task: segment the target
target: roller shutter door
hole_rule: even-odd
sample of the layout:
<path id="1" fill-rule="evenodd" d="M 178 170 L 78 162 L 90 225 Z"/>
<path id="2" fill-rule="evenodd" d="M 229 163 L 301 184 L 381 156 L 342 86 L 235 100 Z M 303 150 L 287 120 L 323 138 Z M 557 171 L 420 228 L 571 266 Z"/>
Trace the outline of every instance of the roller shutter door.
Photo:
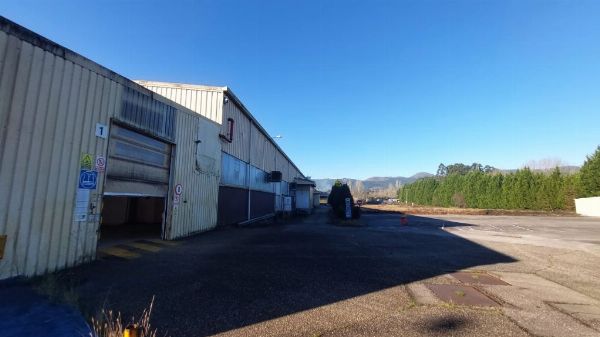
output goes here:
<path id="1" fill-rule="evenodd" d="M 105 190 L 104 195 L 120 195 L 166 197 L 168 192 L 171 149 L 171 144 L 149 137 L 137 132 L 112 124 L 109 144 Z"/>

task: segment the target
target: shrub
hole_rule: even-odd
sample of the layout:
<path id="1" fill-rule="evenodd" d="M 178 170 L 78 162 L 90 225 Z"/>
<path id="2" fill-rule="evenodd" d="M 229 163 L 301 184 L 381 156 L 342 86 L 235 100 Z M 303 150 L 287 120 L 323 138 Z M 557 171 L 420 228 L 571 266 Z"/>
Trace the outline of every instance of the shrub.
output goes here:
<path id="1" fill-rule="evenodd" d="M 581 184 L 582 194 L 581 196 L 585 197 L 589 197 L 600 196 L 600 145 L 592 156 L 588 156 L 580 171 L 581 177 Z"/>
<path id="2" fill-rule="evenodd" d="M 333 186 L 328 199 L 328 203 L 331 207 L 336 215 L 341 218 L 345 218 L 345 211 L 346 203 L 345 199 L 350 198 L 351 205 L 353 205 L 354 201 L 349 188 L 347 184 L 343 184 L 337 180 Z"/>
<path id="3" fill-rule="evenodd" d="M 466 202 L 463 194 L 461 193 L 454 193 L 452 197 L 452 202 L 455 207 L 464 208 L 466 207 Z"/>

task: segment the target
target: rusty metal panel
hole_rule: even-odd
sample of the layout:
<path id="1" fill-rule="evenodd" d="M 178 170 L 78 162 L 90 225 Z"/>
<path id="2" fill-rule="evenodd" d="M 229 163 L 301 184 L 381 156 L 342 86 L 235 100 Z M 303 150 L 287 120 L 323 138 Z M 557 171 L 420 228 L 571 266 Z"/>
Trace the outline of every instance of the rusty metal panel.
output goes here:
<path id="1" fill-rule="evenodd" d="M 199 115 L 185 112 L 179 111 L 176 121 L 176 144 L 173 151 L 172 182 L 169 204 L 172 214 L 171 220 L 166 235 L 166 239 L 174 239 L 214 228 L 217 224 L 218 197 L 219 185 L 220 159 L 221 154 L 218 135 L 219 125 Z M 176 202 L 173 198 L 174 186 L 182 185 L 181 194 Z M 209 160 L 214 164 L 206 166 L 196 160 Z"/>

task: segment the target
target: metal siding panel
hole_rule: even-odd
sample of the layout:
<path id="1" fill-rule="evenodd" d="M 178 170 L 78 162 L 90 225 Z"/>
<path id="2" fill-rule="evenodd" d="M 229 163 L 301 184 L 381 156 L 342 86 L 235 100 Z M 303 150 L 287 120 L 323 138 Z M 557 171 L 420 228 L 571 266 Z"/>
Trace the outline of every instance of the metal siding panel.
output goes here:
<path id="1" fill-rule="evenodd" d="M 26 275 L 29 271 L 26 265 L 27 252 L 29 236 L 31 231 L 31 208 L 36 190 L 35 175 L 34 171 L 38 165 L 28 165 L 31 159 L 32 148 L 39 143 L 36 138 L 40 136 L 38 127 L 41 123 L 35 123 L 35 118 L 36 106 L 38 102 L 43 62 L 43 51 L 38 48 L 33 48 L 31 52 L 33 53 L 31 68 L 25 93 L 26 97 L 21 124 L 21 128 L 18 136 L 19 140 L 16 161 L 15 179 L 19 184 L 13 185 L 12 196 L 13 202 L 10 207 L 15 213 L 16 219 L 15 224 L 18 224 L 16 240 L 16 262 Z M 27 212 L 23 212 L 23 208 L 27 208 Z"/>
<path id="2" fill-rule="evenodd" d="M 51 247 L 51 243 L 54 239 L 61 240 L 58 236 L 53 235 L 58 226 L 51 221 L 54 212 L 55 184 L 58 174 L 57 159 L 54 155 L 56 144 L 56 140 L 62 131 L 62 127 L 57 122 L 59 114 L 59 105 L 61 98 L 61 90 L 65 76 L 65 63 L 63 59 L 55 56 L 54 70 L 51 86 L 51 90 L 45 122 L 47 131 L 43 140 L 44 146 L 42 152 L 46 154 L 46 158 L 39 161 L 46 166 L 42 172 L 46 172 L 46 187 L 44 196 L 43 211 L 40 221 L 42 227 L 41 240 L 39 244 L 38 258 L 36 270 L 44 272 L 48 269 L 48 259 L 50 255 Z"/>
<path id="3" fill-rule="evenodd" d="M 246 175 L 248 164 L 233 156 L 223 152 L 221 158 L 221 183 L 226 185 L 230 185 L 242 187 L 247 187 L 248 185 L 246 181 Z"/>
<path id="4" fill-rule="evenodd" d="M 77 247 L 79 235 L 80 223 L 73 221 L 68 221 L 69 217 L 73 214 L 73 206 L 75 193 L 77 188 L 76 184 L 78 177 L 78 172 L 74 169 L 79 167 L 79 162 L 81 158 L 81 154 L 84 150 L 81 145 L 81 141 L 84 131 L 82 127 L 86 116 L 85 109 L 87 98 L 87 92 L 90 85 L 90 71 L 78 65 L 81 73 L 80 86 L 78 93 L 77 103 L 72 111 L 75 122 L 74 127 L 76 131 L 69 145 L 70 150 L 69 170 L 68 168 L 69 176 L 67 186 L 67 195 L 73 196 L 72 202 L 67 202 L 65 209 L 65 223 L 68 224 L 68 240 L 66 246 L 66 266 L 72 266 L 76 264 L 77 254 Z"/>
<path id="5" fill-rule="evenodd" d="M 22 266 L 18 264 L 18 258 L 16 241 L 18 237 L 20 210 L 20 198 L 16 197 L 22 195 L 21 189 L 24 183 L 23 164 L 17 161 L 19 150 L 23 148 L 20 142 L 24 107 L 27 94 L 27 88 L 33 56 L 33 48 L 27 44 L 19 43 L 20 47 L 17 76 L 13 91 L 13 95 L 8 118 L 7 131 L 4 135 L 6 141 L 0 161 L 0 187 L 2 185 L 3 197 L 7 202 L 4 218 L 0 219 L 2 223 L 6 223 L 6 229 L 4 233 L 7 237 L 4 260 L 0 260 L 0 274 L 4 277 L 14 276 L 21 271 Z"/>
<path id="6" fill-rule="evenodd" d="M 40 48 L 40 51 L 43 55 L 41 74 L 41 79 L 38 86 L 37 103 L 35 110 L 36 115 L 41 122 L 35 122 L 33 135 L 34 140 L 30 149 L 29 158 L 29 163 L 38 163 L 35 165 L 29 165 L 28 172 L 28 177 L 33 177 L 27 181 L 33 185 L 30 204 L 34 205 L 29 212 L 30 216 L 29 225 L 30 229 L 29 236 L 27 240 L 27 250 L 25 258 L 25 274 L 30 275 L 35 273 L 37 268 L 40 246 L 42 239 L 42 223 L 43 209 L 46 184 L 44 183 L 46 178 L 41 176 L 46 172 L 49 158 L 49 154 L 42 149 L 45 144 L 44 140 L 47 133 L 48 106 L 50 95 L 50 87 L 53 75 L 54 61 L 54 56 L 47 52 L 43 52 Z"/>
<path id="7" fill-rule="evenodd" d="M 0 233 L 8 233 L 7 221 L 9 196 L 8 198 L 8 191 L 9 185 L 12 179 L 12 166 L 15 162 L 10 157 L 14 148 L 4 146 L 9 136 L 14 138 L 15 134 L 10 131 L 11 118 L 20 118 L 20 116 L 11 114 L 12 104 L 15 104 L 18 97 L 15 93 L 17 74 L 25 72 L 25 67 L 20 65 L 20 41 L 12 37 L 7 37 L 6 46 L 6 52 L 3 54 L 0 83 L 0 188 L 0 192 L 2 196 L 0 199 Z M 2 274 L 2 260 L 0 260 L 0 277 Z M 9 253 L 8 249 L 5 254 Z"/>
<path id="8" fill-rule="evenodd" d="M 223 122 L 220 118 L 221 114 L 219 110 L 221 104 L 219 104 L 218 98 L 221 93 L 209 90 L 192 89 L 188 88 L 159 86 L 141 83 L 143 85 L 148 89 L 197 113 L 220 124 Z"/>
<path id="9" fill-rule="evenodd" d="M 180 204 L 172 210 L 173 215 L 168 239 L 174 239 L 214 228 L 217 223 L 217 210 L 218 202 L 220 154 L 219 146 L 210 146 L 202 148 L 212 149 L 212 153 L 202 154 L 214 158 L 217 165 L 214 173 L 205 173 L 197 170 L 195 161 L 196 155 L 196 141 L 198 137 L 202 137 L 201 141 L 212 142 L 219 142 L 218 133 L 218 126 L 200 117 L 178 112 L 177 117 L 175 156 L 173 171 L 173 184 L 182 184 L 183 190 Z M 199 130 L 203 130 L 204 134 L 198 135 Z"/>
<path id="10" fill-rule="evenodd" d="M 225 142 L 223 144 L 223 150 L 228 153 L 246 162 L 249 162 L 248 153 L 248 145 L 250 141 L 250 121 L 241 111 L 237 106 L 230 101 L 229 103 L 225 105 L 225 112 L 224 121 L 231 117 L 234 121 L 234 126 L 233 139 L 231 143 Z M 227 123 L 223 123 L 221 130 L 221 134 L 227 134 L 228 130 L 227 131 L 228 126 Z"/>
<path id="11" fill-rule="evenodd" d="M 92 258 L 96 248 L 96 231 L 98 223 L 92 218 L 87 222 L 77 223 L 73 221 L 73 208 L 81 153 L 105 154 L 107 142 L 94 134 L 94 127 L 97 122 L 108 124 L 109 118 L 115 115 L 121 96 L 121 85 L 60 57 L 0 32 L 0 125 L 2 129 L 0 148 L 0 233 L 9 235 L 4 259 L 0 261 L 0 279 L 20 275 L 33 275 L 75 264 Z M 102 178 L 100 174 L 99 187 L 94 195 L 101 194 Z M 99 201 L 92 195 L 91 201 Z"/>
<path id="12" fill-rule="evenodd" d="M 76 175 L 72 173 L 73 167 L 77 167 L 77 163 L 81 155 L 79 152 L 74 154 L 73 141 L 76 137 L 76 132 L 78 108 L 80 97 L 80 90 L 83 85 L 82 81 L 83 77 L 81 66 L 73 64 L 73 75 L 68 94 L 69 100 L 67 107 L 63 143 L 60 149 L 61 162 L 60 162 L 62 174 L 59 175 L 59 195 L 63 195 L 65 199 L 57 198 L 57 208 L 58 218 L 56 222 L 60 224 L 61 228 L 59 235 L 58 245 L 56 260 L 56 268 L 63 268 L 69 265 L 69 254 L 70 242 L 72 239 L 72 223 L 71 218 L 73 210 L 74 194 L 74 189 L 76 181 Z"/>
<path id="13" fill-rule="evenodd" d="M 48 257 L 48 268 L 50 272 L 59 268 L 59 263 L 60 247 L 63 241 L 63 209 L 65 206 L 65 201 L 60 199 L 58 196 L 64 196 L 65 176 L 64 171 L 66 168 L 64 164 L 67 154 L 65 150 L 65 143 L 69 132 L 72 132 L 72 127 L 69 131 L 66 127 L 69 118 L 68 113 L 68 108 L 71 103 L 71 93 L 73 86 L 72 84 L 76 77 L 74 63 L 66 61 L 64 64 L 64 71 L 61 89 L 56 128 L 55 132 L 57 136 L 53 145 L 53 157 L 49 179 L 53 181 L 54 189 L 54 197 L 49 205 L 52 216 L 51 222 L 54 226 L 52 232 Z"/>

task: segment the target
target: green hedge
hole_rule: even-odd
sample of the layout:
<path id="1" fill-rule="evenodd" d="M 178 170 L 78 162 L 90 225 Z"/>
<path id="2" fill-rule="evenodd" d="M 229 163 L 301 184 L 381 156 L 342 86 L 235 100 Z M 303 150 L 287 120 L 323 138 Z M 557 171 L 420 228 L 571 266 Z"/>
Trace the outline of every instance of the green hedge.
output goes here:
<path id="1" fill-rule="evenodd" d="M 580 174 L 563 175 L 557 167 L 551 174 L 533 172 L 526 168 L 508 174 L 473 171 L 466 174 L 451 174 L 445 177 L 435 177 L 422 179 L 405 186 L 398 191 L 398 199 L 411 203 L 444 207 L 461 207 L 495 209 L 563 210 L 574 209 L 574 198 L 581 194 Z"/>

